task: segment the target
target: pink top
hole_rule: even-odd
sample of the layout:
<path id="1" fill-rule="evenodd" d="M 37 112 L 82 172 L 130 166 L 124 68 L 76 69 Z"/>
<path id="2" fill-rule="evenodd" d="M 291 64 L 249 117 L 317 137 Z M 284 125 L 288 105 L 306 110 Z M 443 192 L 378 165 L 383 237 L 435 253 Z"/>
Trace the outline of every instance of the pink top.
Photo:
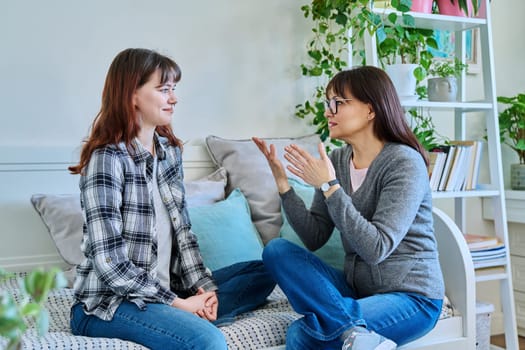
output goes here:
<path id="1" fill-rule="evenodd" d="M 353 192 L 357 191 L 363 182 L 366 176 L 368 169 L 369 168 L 357 169 L 355 167 L 352 158 L 350 161 L 350 175 Z"/>

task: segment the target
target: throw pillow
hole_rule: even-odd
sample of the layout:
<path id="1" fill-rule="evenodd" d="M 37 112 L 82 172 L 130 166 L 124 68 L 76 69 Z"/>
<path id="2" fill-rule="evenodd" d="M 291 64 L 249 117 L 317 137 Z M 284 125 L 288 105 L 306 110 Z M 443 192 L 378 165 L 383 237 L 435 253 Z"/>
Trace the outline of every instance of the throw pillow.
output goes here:
<path id="1" fill-rule="evenodd" d="M 66 263 L 73 266 L 81 263 L 84 257 L 80 247 L 82 236 L 83 217 L 81 211 L 79 194 L 60 194 L 56 195 L 44 194 L 35 194 L 31 196 L 31 203 L 40 216 L 56 246 L 59 253 Z"/>
<path id="2" fill-rule="evenodd" d="M 208 205 L 212 204 L 225 198 L 225 189 L 227 182 L 227 174 L 225 168 L 220 168 L 205 177 L 194 181 L 185 181 L 184 185 L 185 187 L 185 195 L 188 207 Z"/>
<path id="3" fill-rule="evenodd" d="M 212 159 L 218 166 L 226 168 L 228 175 L 227 193 L 236 188 L 240 188 L 246 197 L 250 206 L 253 221 L 264 243 L 278 236 L 282 221 L 278 192 L 270 169 L 265 158 L 251 139 L 237 140 L 230 140 L 211 135 L 206 138 L 206 145 Z M 320 141 L 318 134 L 295 138 L 269 138 L 264 140 L 269 144 L 274 144 L 279 157 L 285 166 L 289 163 L 284 158 L 284 147 L 292 143 L 299 145 L 314 155 L 318 155 L 317 146 Z M 290 172 L 289 177 L 295 177 Z"/>
<path id="4" fill-rule="evenodd" d="M 257 231 L 251 220 L 250 209 L 245 197 L 239 189 L 235 189 L 226 199 L 208 206 L 188 208 L 192 226 L 192 230 L 198 239 L 200 249 L 205 265 L 213 271 L 238 262 L 261 259 L 262 245 Z"/>
<path id="5" fill-rule="evenodd" d="M 30 201 L 42 220 L 55 244 L 59 254 L 68 265 L 73 266 L 80 264 L 83 260 L 84 256 L 80 248 L 82 237 L 83 217 L 80 202 L 79 194 L 33 194 Z M 186 199 L 189 207 L 196 206 L 209 205 L 219 200 L 224 200 L 225 186 L 227 178 L 225 169 L 219 168 L 211 174 L 198 180 L 188 181 L 185 182 L 186 194 Z M 67 279 L 74 279 L 74 275 L 72 272 Z"/>
<path id="6" fill-rule="evenodd" d="M 343 271 L 345 255 L 341 240 L 340 233 L 335 227 L 332 235 L 325 245 L 314 252 L 314 254 L 328 264 Z M 310 208 L 315 191 L 314 187 L 304 183 L 304 182 L 293 179 L 289 179 L 290 184 L 298 195 L 304 201 L 306 206 Z M 304 245 L 299 237 L 287 220 L 283 210 L 283 224 L 280 232 L 280 236 L 304 248 Z"/>

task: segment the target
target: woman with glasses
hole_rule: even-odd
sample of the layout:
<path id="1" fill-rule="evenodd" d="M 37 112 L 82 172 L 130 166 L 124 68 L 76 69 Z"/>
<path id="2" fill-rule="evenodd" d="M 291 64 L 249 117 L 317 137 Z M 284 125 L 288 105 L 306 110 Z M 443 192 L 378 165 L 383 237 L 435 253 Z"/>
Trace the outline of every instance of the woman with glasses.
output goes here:
<path id="1" fill-rule="evenodd" d="M 175 62 L 167 57 L 146 49 L 127 49 L 117 55 L 109 68 L 102 96 L 102 108 L 93 123 L 91 133 L 82 147 L 79 164 L 69 168 L 72 173 L 80 175 L 81 204 L 84 215 L 83 239 L 81 247 L 86 258 L 77 268 L 77 276 L 74 285 L 76 301 L 71 310 L 71 326 L 73 334 L 92 337 L 119 338 L 143 345 L 150 349 L 227 349 L 226 339 L 216 326 L 231 323 L 236 315 L 262 305 L 276 284 L 259 261 L 242 262 L 211 272 L 204 266 L 196 237 L 192 232 L 183 189 L 182 144 L 171 129 L 172 116 L 177 100 L 175 88 L 181 77 L 181 70 Z"/>
<path id="2" fill-rule="evenodd" d="M 273 239 L 264 249 L 263 262 L 287 296 L 295 311 L 304 316 L 290 324 L 287 334 L 287 349 L 392 349 L 423 336 L 435 326 L 441 311 L 444 286 L 433 229 L 431 192 L 427 172 L 428 161 L 424 151 L 406 122 L 404 112 L 392 82 L 382 69 L 364 66 L 338 73 L 328 84 L 325 116 L 328 120 L 330 137 L 344 141 L 346 145 L 326 154 L 323 144 L 319 144 L 319 156 L 315 156 L 294 144 L 285 147 L 285 157 L 290 163 L 288 170 L 316 188 L 312 205 L 308 209 L 288 182 L 284 167 L 276 155 L 275 147 L 258 138 L 252 138 L 266 158 L 274 176 L 288 221 L 309 250 L 315 251 L 327 242 L 335 227 L 339 230 L 345 255 L 344 272 L 329 266 L 309 251 L 283 239 Z"/>

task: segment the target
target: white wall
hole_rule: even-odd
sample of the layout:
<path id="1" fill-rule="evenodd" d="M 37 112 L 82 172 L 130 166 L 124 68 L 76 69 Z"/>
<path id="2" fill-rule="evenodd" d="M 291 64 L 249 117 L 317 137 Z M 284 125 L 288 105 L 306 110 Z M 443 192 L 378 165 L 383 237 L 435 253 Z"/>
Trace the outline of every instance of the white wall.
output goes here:
<path id="1" fill-rule="evenodd" d="M 103 82 L 111 60 L 121 50 L 130 47 L 143 47 L 155 49 L 174 58 L 182 67 L 183 77 L 177 89 L 179 99 L 173 123 L 177 135 L 185 140 L 203 138 L 210 133 L 225 137 L 276 136 L 296 136 L 310 132 L 305 123 L 294 116 L 294 106 L 304 100 L 304 87 L 299 68 L 305 54 L 305 41 L 309 34 L 309 28 L 301 13 L 299 3 L 291 0 L 202 0 L 198 1 L 164 0 L 147 1 L 133 0 L 101 0 L 81 1 L 59 0 L 0 1 L 0 80 L 1 120 L 0 145 L 77 145 L 86 134 L 91 122 L 98 111 Z"/>
<path id="2" fill-rule="evenodd" d="M 492 0 L 493 35 L 494 41 L 494 58 L 496 66 L 496 80 L 498 96 L 514 96 L 520 93 L 525 93 L 525 67 L 523 57 L 525 57 L 525 40 L 516 36 L 516 33 L 525 33 L 525 2 L 521 0 Z M 508 146 L 502 146 L 503 160 L 503 165 L 506 187 L 510 189 L 510 164 L 519 162 L 518 157 Z"/>
<path id="3" fill-rule="evenodd" d="M 171 56 L 182 66 L 184 76 L 177 89 L 180 102 L 177 106 L 173 123 L 176 133 L 185 140 L 199 140 L 210 133 L 226 137 L 273 136 L 297 136 L 311 131 L 305 122 L 294 117 L 294 106 L 303 101 L 309 92 L 307 79 L 301 78 L 299 64 L 305 61 L 306 40 L 310 38 L 310 29 L 299 8 L 303 4 L 292 0 L 243 0 L 202 1 L 157 0 L 148 2 L 137 0 L 47 1 L 0 1 L 0 78 L 0 95 L 1 111 L 0 145 L 77 145 L 86 134 L 93 118 L 98 110 L 103 80 L 112 58 L 121 50 L 128 47 L 143 47 L 152 48 Z M 522 62 L 525 52 L 525 40 L 511 39 L 525 27 L 521 17 L 525 12 L 525 2 L 518 0 L 493 0 L 492 5 L 497 88 L 498 94 L 507 95 L 525 91 L 525 68 Z M 507 158 L 515 156 L 504 147 Z"/>

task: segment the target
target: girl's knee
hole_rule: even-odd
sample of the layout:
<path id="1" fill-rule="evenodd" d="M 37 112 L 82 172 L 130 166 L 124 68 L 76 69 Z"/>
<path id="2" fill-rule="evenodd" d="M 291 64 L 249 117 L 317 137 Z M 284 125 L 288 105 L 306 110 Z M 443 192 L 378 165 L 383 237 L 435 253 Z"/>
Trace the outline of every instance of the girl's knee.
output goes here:
<path id="1" fill-rule="evenodd" d="M 203 342 L 202 347 L 198 347 L 202 349 L 219 350 L 227 350 L 228 348 L 226 340 L 224 335 L 219 328 L 214 327 L 214 330 L 206 333 L 205 337 L 201 337 Z"/>

